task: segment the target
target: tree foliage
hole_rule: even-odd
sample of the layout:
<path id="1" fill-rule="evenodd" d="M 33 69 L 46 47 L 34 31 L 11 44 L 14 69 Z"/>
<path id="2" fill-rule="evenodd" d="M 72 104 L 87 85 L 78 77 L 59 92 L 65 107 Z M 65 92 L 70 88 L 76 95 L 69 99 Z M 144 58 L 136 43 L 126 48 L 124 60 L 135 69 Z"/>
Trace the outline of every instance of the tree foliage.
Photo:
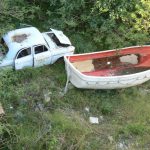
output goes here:
<path id="1" fill-rule="evenodd" d="M 13 0 L 15 1 L 7 0 L 2 0 L 0 3 L 0 13 L 2 17 L 0 19 L 0 25 L 3 27 L 0 32 L 2 32 L 2 29 L 8 29 L 13 27 L 18 23 L 27 23 L 36 26 L 40 27 L 42 29 L 46 29 L 50 27 L 57 28 L 67 32 L 72 39 L 75 45 L 78 37 L 85 44 L 79 43 L 80 46 L 77 45 L 82 53 L 83 51 L 82 47 L 88 43 L 90 48 L 91 48 L 93 44 L 93 50 L 109 49 L 127 46 L 147 43 L 149 39 L 150 17 L 150 2 L 146 0 L 130 0 L 126 1 L 122 0 L 78 0 L 74 1 L 68 0 L 29 0 Z M 87 48 L 89 52 L 92 51 L 92 49 Z"/>
<path id="2" fill-rule="evenodd" d="M 8 30 L 10 30 L 16 27 L 18 23 L 25 22 L 27 21 L 25 20 L 31 20 L 35 17 L 34 13 L 37 11 L 38 7 L 30 5 L 25 1 L 23 0 L 13 0 L 15 1 L 7 0 L 1 0 L 0 3 L 0 16 L 1 14 L 0 21 L 1 30 L 0 28 L 0 34 L 2 34 Z"/>

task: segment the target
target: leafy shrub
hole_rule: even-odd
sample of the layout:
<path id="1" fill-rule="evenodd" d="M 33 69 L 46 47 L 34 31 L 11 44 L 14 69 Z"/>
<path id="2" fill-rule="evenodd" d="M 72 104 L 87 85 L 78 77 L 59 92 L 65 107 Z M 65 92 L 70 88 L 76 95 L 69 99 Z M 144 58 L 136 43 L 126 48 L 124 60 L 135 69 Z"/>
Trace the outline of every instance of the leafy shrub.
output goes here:
<path id="1" fill-rule="evenodd" d="M 126 135 L 142 135 L 147 131 L 147 127 L 141 124 L 128 124 L 128 125 L 121 129 L 120 132 L 121 133 L 125 134 Z"/>
<path id="2" fill-rule="evenodd" d="M 111 104 L 109 103 L 106 103 L 102 104 L 102 106 L 101 111 L 103 115 L 108 115 L 113 113 L 113 109 Z"/>
<path id="3" fill-rule="evenodd" d="M 0 149 L 3 148 L 11 148 L 11 144 L 12 144 L 16 143 L 18 138 L 16 134 L 11 125 L 7 123 L 2 123 L 1 121 L 0 126 Z"/>
<path id="4" fill-rule="evenodd" d="M 144 133 L 146 130 L 146 128 L 141 124 L 131 124 L 127 126 L 127 131 L 132 134 L 136 135 L 140 135 Z"/>

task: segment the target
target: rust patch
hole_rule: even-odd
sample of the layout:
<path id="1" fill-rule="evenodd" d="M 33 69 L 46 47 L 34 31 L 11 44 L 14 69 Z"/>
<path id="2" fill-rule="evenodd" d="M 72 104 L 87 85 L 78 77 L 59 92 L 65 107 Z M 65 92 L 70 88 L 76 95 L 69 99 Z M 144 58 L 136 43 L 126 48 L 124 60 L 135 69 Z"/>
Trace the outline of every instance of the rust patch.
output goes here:
<path id="1" fill-rule="evenodd" d="M 141 72 L 145 71 L 150 69 L 150 67 L 132 67 L 128 68 L 124 68 L 115 72 L 115 76 L 120 75 L 127 75 Z"/>
<path id="2" fill-rule="evenodd" d="M 132 66 L 136 64 L 138 64 L 139 60 L 139 56 L 136 54 L 128 54 L 130 55 L 118 56 L 105 57 L 103 58 L 93 59 L 93 63 L 95 70 L 108 69 L 114 68 L 117 67 L 127 67 Z"/>
<path id="3" fill-rule="evenodd" d="M 21 34 L 19 35 L 14 35 L 12 38 L 13 41 L 19 43 L 20 43 L 27 39 L 29 35 L 30 34 Z"/>
<path id="4" fill-rule="evenodd" d="M 114 56 L 110 57 L 107 57 L 103 58 L 93 59 L 93 62 L 92 62 L 94 66 L 95 70 L 107 69 L 111 69 L 111 68 L 119 66 L 120 64 L 119 56 Z"/>

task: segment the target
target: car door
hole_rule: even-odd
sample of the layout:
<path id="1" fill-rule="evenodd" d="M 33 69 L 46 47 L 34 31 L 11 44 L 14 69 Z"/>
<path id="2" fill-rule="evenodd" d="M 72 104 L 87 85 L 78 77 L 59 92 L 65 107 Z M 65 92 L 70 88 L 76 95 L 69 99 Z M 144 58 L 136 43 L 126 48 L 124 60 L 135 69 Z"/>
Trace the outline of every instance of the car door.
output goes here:
<path id="1" fill-rule="evenodd" d="M 32 67 L 33 65 L 33 56 L 31 52 L 31 48 L 27 48 L 20 50 L 17 54 L 15 60 L 15 69 L 17 70 L 27 67 Z"/>
<path id="2" fill-rule="evenodd" d="M 34 46 L 33 50 L 34 52 L 34 67 L 37 67 L 49 64 L 51 63 L 51 58 L 52 54 L 48 48 L 44 45 L 37 45 L 39 46 Z"/>

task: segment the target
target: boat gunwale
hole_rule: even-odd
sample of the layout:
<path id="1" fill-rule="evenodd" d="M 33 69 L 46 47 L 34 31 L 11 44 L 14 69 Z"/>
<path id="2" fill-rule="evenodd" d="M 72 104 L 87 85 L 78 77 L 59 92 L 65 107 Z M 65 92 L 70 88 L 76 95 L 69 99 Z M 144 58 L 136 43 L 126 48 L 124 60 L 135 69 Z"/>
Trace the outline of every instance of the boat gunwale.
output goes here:
<path id="1" fill-rule="evenodd" d="M 139 48 L 146 47 L 150 47 L 150 45 L 140 45 L 142 46 L 139 45 L 137 46 L 133 46 L 129 47 L 119 48 L 108 50 L 106 50 L 102 51 L 104 50 L 100 51 L 92 52 L 77 54 L 69 55 L 65 55 L 65 57 L 70 56 L 77 56 L 81 55 L 82 56 L 83 55 L 94 54 L 106 52 L 109 52 L 117 50 L 122 50 L 130 48 Z"/>

